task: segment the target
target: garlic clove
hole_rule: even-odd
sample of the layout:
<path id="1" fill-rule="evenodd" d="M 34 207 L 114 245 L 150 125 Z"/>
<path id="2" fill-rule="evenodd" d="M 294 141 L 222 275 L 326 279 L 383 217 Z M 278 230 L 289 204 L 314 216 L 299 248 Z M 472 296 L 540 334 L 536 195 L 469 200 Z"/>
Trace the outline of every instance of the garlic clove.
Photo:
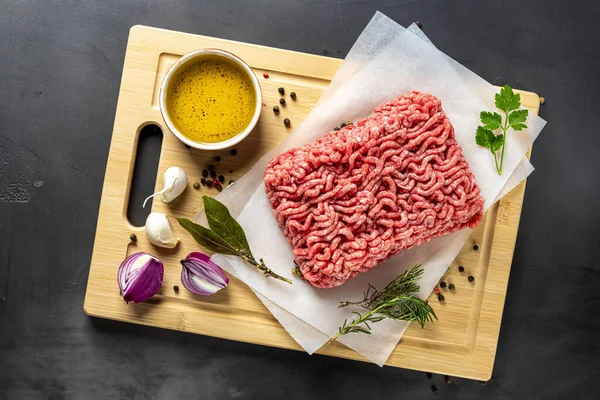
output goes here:
<path id="1" fill-rule="evenodd" d="M 117 278 L 122 298 L 128 303 L 140 303 L 149 299 L 158 292 L 162 284 L 164 272 L 164 265 L 159 259 L 149 254 L 143 252 L 139 252 L 131 255 L 124 260 L 119 267 Z"/>
<path id="2" fill-rule="evenodd" d="M 146 198 L 143 204 L 144 209 L 148 200 L 156 196 L 161 195 L 162 200 L 167 203 L 173 200 L 180 195 L 181 195 L 187 186 L 187 176 L 184 170 L 179 167 L 174 166 L 167 169 L 163 175 L 162 189 Z"/>
<path id="3" fill-rule="evenodd" d="M 183 193 L 187 186 L 187 176 L 185 172 L 182 168 L 178 167 L 169 167 L 163 176 L 163 187 L 169 189 L 161 194 L 162 200 L 167 203 L 173 200 Z"/>
<path id="4" fill-rule="evenodd" d="M 173 248 L 177 246 L 179 239 L 174 233 L 167 217 L 165 214 L 158 212 L 151 212 L 146 220 L 145 231 L 147 236 L 151 243 L 157 246 L 165 248 Z"/>
<path id="5" fill-rule="evenodd" d="M 201 295 L 211 295 L 224 288 L 228 285 L 229 279 L 218 265 L 211 261 L 209 256 L 200 252 L 194 252 L 189 254 L 184 260 L 181 260 L 182 267 L 181 278 L 182 283 L 185 288 L 193 293 Z"/>

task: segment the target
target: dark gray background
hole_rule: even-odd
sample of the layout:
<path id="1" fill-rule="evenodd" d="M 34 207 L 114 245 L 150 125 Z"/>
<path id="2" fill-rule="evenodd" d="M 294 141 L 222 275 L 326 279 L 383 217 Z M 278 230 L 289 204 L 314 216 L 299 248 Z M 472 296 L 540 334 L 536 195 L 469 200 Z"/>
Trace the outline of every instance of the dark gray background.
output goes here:
<path id="1" fill-rule="evenodd" d="M 600 230 L 598 202 L 600 123 L 596 90 L 600 89 L 599 2 L 498 0 L 494 1 L 291 1 L 30 1 L 0 0 L 0 399 L 22 399 L 271 398 L 412 399 L 433 397 L 431 383 L 438 385 L 440 399 L 591 399 L 600 397 L 600 296 Z M 367 364 L 89 318 L 81 311 L 129 27 L 142 24 L 343 58 L 377 9 L 404 25 L 421 19 L 425 31 L 439 48 L 489 81 L 537 92 L 548 100 L 539 113 L 549 122 L 534 148 L 532 160 L 537 169 L 528 182 L 492 382 L 485 385 L 459 378 L 447 386 L 439 375 L 430 382 L 424 373 Z"/>

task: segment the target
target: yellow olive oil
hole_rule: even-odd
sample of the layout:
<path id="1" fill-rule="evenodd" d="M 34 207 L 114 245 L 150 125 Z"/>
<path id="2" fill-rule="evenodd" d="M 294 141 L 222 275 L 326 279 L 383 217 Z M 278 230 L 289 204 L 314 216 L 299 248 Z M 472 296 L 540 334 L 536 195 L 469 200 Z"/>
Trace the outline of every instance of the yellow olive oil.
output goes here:
<path id="1" fill-rule="evenodd" d="M 177 75 L 173 77 L 166 96 L 166 109 L 176 128 L 184 135 L 193 141 L 213 143 L 228 140 L 243 131 L 249 124 L 254 114 L 256 97 L 252 83 L 249 77 L 241 67 L 225 58 L 217 56 L 207 56 L 184 67 Z"/>

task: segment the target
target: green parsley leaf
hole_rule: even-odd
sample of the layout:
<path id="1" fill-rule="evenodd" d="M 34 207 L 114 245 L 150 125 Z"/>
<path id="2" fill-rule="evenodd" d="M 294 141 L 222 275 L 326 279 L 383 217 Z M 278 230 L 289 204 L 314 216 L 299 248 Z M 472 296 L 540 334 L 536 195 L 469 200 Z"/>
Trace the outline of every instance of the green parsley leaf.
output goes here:
<path id="1" fill-rule="evenodd" d="M 513 128 L 516 132 L 528 127 L 524 123 L 528 116 L 528 110 L 524 109 L 516 110 L 509 114 L 508 118 L 508 122 L 509 126 Z"/>
<path id="2" fill-rule="evenodd" d="M 496 111 L 495 113 L 484 111 L 480 113 L 480 118 L 484 128 L 494 131 L 500 127 L 502 123 L 502 119 L 500 115 Z"/>
<path id="3" fill-rule="evenodd" d="M 500 135 L 496 136 L 492 131 L 481 126 L 477 127 L 476 139 L 476 143 L 480 146 L 488 148 L 493 154 L 500 149 L 501 149 L 504 143 L 504 136 Z"/>
<path id="4" fill-rule="evenodd" d="M 495 135 L 493 139 L 490 142 L 491 145 L 490 150 L 494 153 L 502 148 L 504 144 L 504 135 L 500 134 L 501 135 Z"/>
<path id="5" fill-rule="evenodd" d="M 520 106 L 520 94 L 515 94 L 510 86 L 506 85 L 501 89 L 500 93 L 495 95 L 495 103 L 496 107 L 503 111 L 507 113 L 513 110 L 518 110 Z"/>

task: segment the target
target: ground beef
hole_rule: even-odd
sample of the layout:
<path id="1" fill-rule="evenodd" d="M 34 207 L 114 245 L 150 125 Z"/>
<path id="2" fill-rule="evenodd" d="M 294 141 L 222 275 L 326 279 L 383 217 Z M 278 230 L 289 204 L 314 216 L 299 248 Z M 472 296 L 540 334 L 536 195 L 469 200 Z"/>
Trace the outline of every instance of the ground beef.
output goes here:
<path id="1" fill-rule="evenodd" d="M 324 288 L 339 286 L 359 273 L 364 272 L 405 250 L 441 235 L 477 225 L 482 217 L 484 201 L 470 169 L 455 138 L 453 127 L 441 106 L 440 100 L 429 94 L 414 92 L 377 106 L 371 116 L 339 130 L 330 132 L 309 145 L 288 150 L 271 161 L 264 175 L 266 191 L 278 223 L 292 247 L 296 262 L 305 279 L 314 286 Z"/>

